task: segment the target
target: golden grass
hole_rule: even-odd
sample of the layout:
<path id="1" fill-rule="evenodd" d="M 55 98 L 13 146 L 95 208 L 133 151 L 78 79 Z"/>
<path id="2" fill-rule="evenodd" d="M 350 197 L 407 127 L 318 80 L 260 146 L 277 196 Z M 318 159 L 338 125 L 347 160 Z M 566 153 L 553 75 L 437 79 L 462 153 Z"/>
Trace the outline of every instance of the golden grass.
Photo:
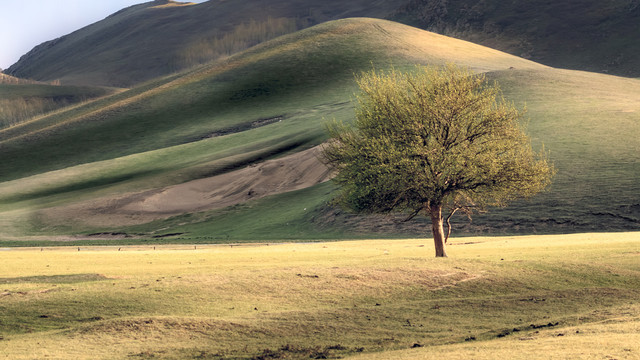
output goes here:
<path id="1" fill-rule="evenodd" d="M 11 359 L 51 358 L 55 359 L 184 358 L 257 358 L 269 353 L 274 358 L 307 358 L 312 355 L 343 356 L 365 351 L 368 358 L 456 358 L 535 357 L 536 352 L 545 350 L 545 358 L 584 358 L 637 356 L 640 352 L 637 344 L 640 308 L 635 300 L 640 282 L 640 233 L 620 233 L 488 238 L 482 237 L 454 239 L 450 246 L 448 259 L 434 259 L 430 239 L 335 242 L 303 244 L 204 245 L 103 247 L 27 248 L 0 251 L 0 330 L 2 354 Z M 558 322 L 558 326 L 534 330 L 528 325 Z M 427 347 L 396 352 L 387 350 L 407 349 L 417 342 Z M 499 332 L 516 327 L 520 330 L 499 338 Z M 479 340 L 465 342 L 470 335 Z"/>
<path id="2" fill-rule="evenodd" d="M 415 349 L 389 352 L 350 357 L 350 359 L 370 359 L 374 360 L 393 359 L 475 359 L 479 360 L 490 359 L 634 359 L 640 358 L 640 307 L 637 303 L 619 309 L 614 313 L 610 313 L 611 318 L 606 320 L 586 325 L 568 327 L 560 329 L 534 331 L 518 334 L 512 337 L 479 342 L 468 342 L 461 344 L 446 345 Z"/>

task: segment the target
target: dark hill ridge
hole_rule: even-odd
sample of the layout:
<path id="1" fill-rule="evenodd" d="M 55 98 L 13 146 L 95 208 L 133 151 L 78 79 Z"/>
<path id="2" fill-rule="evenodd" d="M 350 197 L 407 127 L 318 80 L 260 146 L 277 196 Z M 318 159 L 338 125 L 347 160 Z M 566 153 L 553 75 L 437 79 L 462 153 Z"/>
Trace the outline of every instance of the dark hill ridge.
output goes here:
<path id="1" fill-rule="evenodd" d="M 375 0 L 322 0 L 251 0 L 235 1 L 213 0 L 201 4 L 179 3 L 165 0 L 145 3 L 124 9 L 103 20 L 60 38 L 38 45 L 5 72 L 18 77 L 44 81 L 60 80 L 64 83 L 126 87 L 240 51 L 277 36 L 330 20 L 349 17 L 369 17 L 389 19 L 450 36 L 464 39 L 555 67 L 578 69 L 636 77 L 640 75 L 640 26 L 640 2 L 633 0 L 589 0 L 553 1 L 539 0 L 506 2 L 495 0 Z"/>
<path id="2" fill-rule="evenodd" d="M 484 0 L 412 0 L 391 16 L 394 20 L 431 31 L 484 45 L 554 67 L 576 69 L 634 77 L 640 76 L 640 12 L 640 0 L 570 0 L 556 1 L 538 0 L 516 1 Z"/>

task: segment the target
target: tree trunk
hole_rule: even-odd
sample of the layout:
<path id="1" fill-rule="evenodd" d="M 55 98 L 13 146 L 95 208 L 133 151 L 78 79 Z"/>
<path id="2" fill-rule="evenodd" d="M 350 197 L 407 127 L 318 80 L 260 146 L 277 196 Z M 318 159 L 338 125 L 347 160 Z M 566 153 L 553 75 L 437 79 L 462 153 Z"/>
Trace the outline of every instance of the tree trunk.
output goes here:
<path id="1" fill-rule="evenodd" d="M 443 228 L 442 205 L 435 205 L 430 207 L 429 211 L 432 223 L 432 231 L 433 233 L 436 257 L 447 257 L 445 246 L 445 236 Z"/>

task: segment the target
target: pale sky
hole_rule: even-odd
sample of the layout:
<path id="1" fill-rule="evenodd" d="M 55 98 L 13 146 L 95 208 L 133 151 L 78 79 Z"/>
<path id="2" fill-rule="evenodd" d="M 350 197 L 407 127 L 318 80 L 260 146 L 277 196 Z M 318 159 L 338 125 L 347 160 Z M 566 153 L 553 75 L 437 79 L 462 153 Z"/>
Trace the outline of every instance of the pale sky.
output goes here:
<path id="1" fill-rule="evenodd" d="M 0 68 L 5 69 L 17 62 L 20 57 L 36 46 L 46 41 L 51 40 L 70 33 L 83 27 L 105 18 L 123 8 L 148 1 L 142 0 L 0 0 Z M 202 3 L 206 0 L 190 0 L 190 2 Z"/>

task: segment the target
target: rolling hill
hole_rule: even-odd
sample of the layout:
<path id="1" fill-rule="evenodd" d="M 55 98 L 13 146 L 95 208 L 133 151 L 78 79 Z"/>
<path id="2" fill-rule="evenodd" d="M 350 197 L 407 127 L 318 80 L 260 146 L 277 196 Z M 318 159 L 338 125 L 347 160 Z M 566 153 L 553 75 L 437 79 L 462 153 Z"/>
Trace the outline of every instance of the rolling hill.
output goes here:
<path id="1" fill-rule="evenodd" d="M 597 0 L 552 2 L 541 0 L 507 3 L 496 0 L 414 0 L 338 1 L 280 0 L 267 2 L 260 0 L 233 1 L 211 0 L 202 4 L 181 3 L 164 0 L 156 0 L 124 9 L 103 20 L 60 38 L 40 44 L 5 71 L 10 75 L 44 81 L 60 80 L 63 84 L 71 84 L 128 87 L 241 51 L 264 41 L 330 20 L 357 16 L 389 19 L 446 35 L 471 41 L 554 67 L 584 70 L 636 77 L 640 77 L 640 46 L 636 40 L 639 36 L 640 6 L 634 1 L 614 0 L 603 3 Z"/>
<path id="2" fill-rule="evenodd" d="M 384 17 L 398 7 L 392 0 L 356 0 L 348 2 L 333 0 L 318 1 L 298 0 L 281 0 L 265 2 L 261 0 L 239 1 L 214 0 L 199 4 L 177 2 L 165 0 L 156 0 L 126 8 L 98 22 L 63 37 L 41 44 L 25 55 L 5 72 L 18 77 L 49 81 L 59 79 L 62 83 L 127 87 L 240 51 L 266 40 L 332 19 L 356 16 Z"/>
<path id="3" fill-rule="evenodd" d="M 639 143 L 640 80 L 551 68 L 492 49 L 388 21 L 358 18 L 328 22 L 263 43 L 235 55 L 156 80 L 96 101 L 0 131 L 0 210 L 3 239 L 84 233 L 148 238 L 180 233 L 180 239 L 170 241 L 209 242 L 267 239 L 308 239 L 334 237 L 413 235 L 425 233 L 420 221 L 403 225 L 380 219 L 369 220 L 338 212 L 329 203 L 333 189 L 311 152 L 326 139 L 324 125 L 329 119 L 349 120 L 352 116 L 353 73 L 392 66 L 410 71 L 415 64 L 439 65 L 452 62 L 483 72 L 501 84 L 506 97 L 529 110 L 528 130 L 537 149 L 544 145 L 559 171 L 550 191 L 530 201 L 474 218 L 472 224 L 456 223 L 463 233 L 566 232 L 593 230 L 637 230 L 640 226 Z M 180 204 L 175 201 L 188 198 L 216 200 Z"/>

